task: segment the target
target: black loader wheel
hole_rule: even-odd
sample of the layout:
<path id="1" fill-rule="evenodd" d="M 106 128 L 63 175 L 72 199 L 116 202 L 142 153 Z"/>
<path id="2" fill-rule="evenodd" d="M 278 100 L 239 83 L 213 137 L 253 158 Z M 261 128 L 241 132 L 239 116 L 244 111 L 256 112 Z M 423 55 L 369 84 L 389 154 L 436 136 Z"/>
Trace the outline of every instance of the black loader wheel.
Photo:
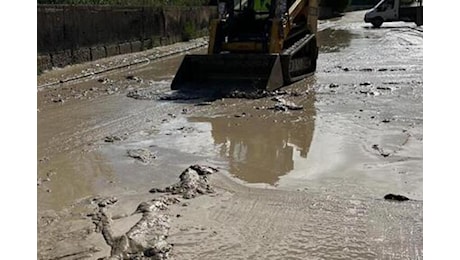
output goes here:
<path id="1" fill-rule="evenodd" d="M 373 19 L 371 23 L 372 23 L 373 27 L 378 28 L 382 25 L 384 21 L 382 17 L 375 17 L 377 18 Z"/>

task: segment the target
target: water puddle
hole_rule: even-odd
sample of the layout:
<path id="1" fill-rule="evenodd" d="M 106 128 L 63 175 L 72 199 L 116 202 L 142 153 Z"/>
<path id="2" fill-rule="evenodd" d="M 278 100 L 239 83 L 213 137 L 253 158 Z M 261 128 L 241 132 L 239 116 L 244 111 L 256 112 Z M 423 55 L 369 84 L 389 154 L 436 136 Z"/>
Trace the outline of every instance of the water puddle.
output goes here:
<path id="1" fill-rule="evenodd" d="M 291 172 L 297 164 L 295 161 L 301 161 L 306 160 L 309 150 L 314 128 L 314 120 L 300 120 L 297 122 L 276 123 L 271 120 L 262 118 L 255 117 L 245 120 L 231 119 L 224 117 L 218 118 L 196 118 L 192 121 L 199 122 L 207 122 L 211 127 L 211 133 L 214 144 L 220 147 L 219 154 L 228 161 L 229 172 L 238 178 L 250 183 L 265 183 L 273 185 L 278 181 L 279 177 Z"/>
<path id="2" fill-rule="evenodd" d="M 318 45 L 320 49 L 320 52 L 325 53 L 334 52 L 338 52 L 350 46 L 351 41 L 354 35 L 350 31 L 342 29 L 336 29 L 328 28 L 317 32 Z"/>

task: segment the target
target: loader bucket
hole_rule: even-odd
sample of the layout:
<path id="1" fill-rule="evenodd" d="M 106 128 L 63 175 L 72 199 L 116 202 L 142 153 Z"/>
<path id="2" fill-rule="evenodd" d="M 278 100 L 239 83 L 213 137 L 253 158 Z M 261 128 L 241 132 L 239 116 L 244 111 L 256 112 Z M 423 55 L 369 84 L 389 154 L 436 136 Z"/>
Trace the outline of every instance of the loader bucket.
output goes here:
<path id="1" fill-rule="evenodd" d="M 195 89 L 224 91 L 241 90 L 257 90 L 259 89 L 271 91 L 283 86 L 283 77 L 279 55 L 263 54 L 214 54 L 212 55 L 186 55 L 171 85 L 171 90 L 193 90 Z"/>

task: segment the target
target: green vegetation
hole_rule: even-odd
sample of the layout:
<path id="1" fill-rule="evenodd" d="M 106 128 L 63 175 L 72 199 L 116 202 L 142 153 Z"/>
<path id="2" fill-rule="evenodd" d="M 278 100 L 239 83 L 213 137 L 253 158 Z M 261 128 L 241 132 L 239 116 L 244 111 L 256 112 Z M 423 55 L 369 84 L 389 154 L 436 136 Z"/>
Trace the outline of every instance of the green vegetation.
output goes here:
<path id="1" fill-rule="evenodd" d="M 197 30 L 195 24 L 190 22 L 186 22 L 184 26 L 183 25 L 182 34 L 182 40 L 184 41 L 188 41 L 194 38 L 198 37 L 197 34 Z"/>
<path id="2" fill-rule="evenodd" d="M 351 1 L 352 0 L 321 0 L 319 5 L 323 7 L 328 7 L 332 8 L 332 11 L 335 12 L 340 13 L 344 12 L 346 8 L 350 5 Z"/>
<path id="3" fill-rule="evenodd" d="M 209 0 L 38 0 L 38 4 L 72 4 L 76 5 L 80 4 L 85 5 L 113 5 L 134 6 L 169 6 L 167 5 L 174 6 L 197 6 L 209 4 Z"/>

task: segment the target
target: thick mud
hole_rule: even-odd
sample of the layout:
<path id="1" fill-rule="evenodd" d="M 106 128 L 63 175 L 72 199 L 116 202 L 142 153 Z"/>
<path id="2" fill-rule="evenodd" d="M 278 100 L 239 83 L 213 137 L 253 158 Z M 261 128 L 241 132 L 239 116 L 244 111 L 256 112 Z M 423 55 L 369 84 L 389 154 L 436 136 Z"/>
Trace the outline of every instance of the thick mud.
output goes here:
<path id="1" fill-rule="evenodd" d="M 38 209 L 38 259 L 45 259 L 261 259 L 422 259 L 423 159 L 423 28 L 407 23 L 389 23 L 375 30 L 363 22 L 364 12 L 351 12 L 338 19 L 322 21 L 319 26 L 320 55 L 315 75 L 278 91 L 253 93 L 236 92 L 218 96 L 174 92 L 168 88 L 183 56 L 165 55 L 163 59 L 135 62 L 156 53 L 158 57 L 175 49 L 188 50 L 195 42 L 139 54 L 107 59 L 44 73 L 38 77 L 37 108 L 38 127 L 37 176 Z M 212 165 L 203 168 L 189 165 Z M 204 48 L 193 52 L 204 53 Z"/>

